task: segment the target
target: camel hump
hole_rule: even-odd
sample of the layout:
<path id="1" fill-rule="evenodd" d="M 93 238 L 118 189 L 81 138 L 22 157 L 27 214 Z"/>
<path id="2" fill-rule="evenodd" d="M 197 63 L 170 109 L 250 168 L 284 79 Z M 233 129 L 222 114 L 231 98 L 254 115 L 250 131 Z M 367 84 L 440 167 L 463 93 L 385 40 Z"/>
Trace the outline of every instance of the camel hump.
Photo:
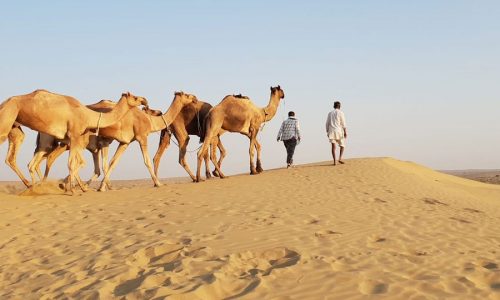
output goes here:
<path id="1" fill-rule="evenodd" d="M 240 99 L 247 99 L 248 101 L 249 97 L 247 96 L 241 94 L 241 93 L 239 94 L 234 94 L 233 97 Z"/>
<path id="2" fill-rule="evenodd" d="M 117 104 L 113 101 L 104 99 L 98 102 L 93 104 L 87 105 L 87 107 L 94 110 L 97 109 L 108 109 L 112 108 Z"/>
<path id="3" fill-rule="evenodd" d="M 116 102 L 115 102 L 111 100 L 103 99 L 101 100 L 94 105 L 96 105 L 100 104 L 101 105 L 116 105 Z"/>
<path id="4" fill-rule="evenodd" d="M 34 94 L 43 93 L 51 93 L 47 90 L 43 89 L 35 89 L 37 90 L 33 91 Z"/>

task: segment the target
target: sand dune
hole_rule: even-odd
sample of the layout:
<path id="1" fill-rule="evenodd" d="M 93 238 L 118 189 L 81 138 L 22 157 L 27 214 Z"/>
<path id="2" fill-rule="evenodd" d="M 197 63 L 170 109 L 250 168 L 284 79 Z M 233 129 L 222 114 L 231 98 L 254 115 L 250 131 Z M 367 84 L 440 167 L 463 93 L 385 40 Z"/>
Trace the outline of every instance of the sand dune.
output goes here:
<path id="1" fill-rule="evenodd" d="M 125 187 L 105 193 L 89 192 L 78 196 L 48 195 L 24 197 L 8 194 L 13 188 L 0 190 L 0 299 L 52 299 L 56 298 L 113 299 L 370 299 L 378 295 L 398 299 L 500 299 L 500 187 L 442 174 L 412 163 L 385 158 L 347 160 L 347 164 L 333 167 L 324 163 L 267 171 L 258 176 L 235 176 L 222 180 L 215 179 L 200 184 L 170 183 L 158 189 L 144 186 Z"/>

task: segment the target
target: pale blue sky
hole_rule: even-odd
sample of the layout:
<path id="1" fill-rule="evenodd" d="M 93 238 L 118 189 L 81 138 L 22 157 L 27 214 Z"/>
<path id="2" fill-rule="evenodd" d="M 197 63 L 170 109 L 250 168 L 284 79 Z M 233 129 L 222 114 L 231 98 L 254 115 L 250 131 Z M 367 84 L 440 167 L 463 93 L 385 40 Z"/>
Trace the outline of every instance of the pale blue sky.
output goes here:
<path id="1" fill-rule="evenodd" d="M 326 116 L 336 98 L 342 102 L 350 133 L 346 153 L 347 157 L 389 156 L 417 162 L 437 169 L 500 168 L 500 55 L 500 1 L 167 1 L 4 1 L 0 6 L 0 96 L 2 100 L 40 88 L 73 96 L 88 105 L 104 98 L 117 99 L 125 90 L 148 98 L 152 107 L 165 110 L 171 102 L 174 90 L 183 90 L 215 105 L 227 94 L 242 93 L 249 96 L 260 107 L 268 103 L 270 86 L 280 84 L 285 91 L 286 98 L 277 115 L 265 128 L 260 138 L 263 145 L 263 163 L 265 168 L 284 166 L 284 146 L 275 142 L 275 136 L 286 111 L 295 110 L 301 122 L 304 140 L 297 148 L 296 163 L 305 163 L 330 159 L 329 146 L 324 130 Z M 224 168 L 229 173 L 248 172 L 248 139 L 238 134 L 226 134 L 222 139 L 229 152 Z M 125 155 L 111 178 L 117 179 L 149 177 L 135 142 Z M 160 172 L 162 177 L 186 175 L 177 162 L 177 147 L 172 146 L 165 155 Z M 24 171 L 34 149 L 34 134 L 27 129 L 28 135 L 17 162 Z M 61 177 L 67 173 L 66 156 L 57 163 L 52 176 Z M 0 169 L 0 180 L 16 180 L 16 175 L 4 164 Z M 151 157 L 156 150 L 158 135 L 152 134 L 149 141 Z M 85 178 L 90 174 L 90 156 L 86 154 L 88 165 L 82 173 Z M 5 157 L 7 143 L 0 145 L 0 157 Z M 197 139 L 193 139 L 189 149 L 197 149 Z M 193 170 L 195 154 L 188 154 Z"/>

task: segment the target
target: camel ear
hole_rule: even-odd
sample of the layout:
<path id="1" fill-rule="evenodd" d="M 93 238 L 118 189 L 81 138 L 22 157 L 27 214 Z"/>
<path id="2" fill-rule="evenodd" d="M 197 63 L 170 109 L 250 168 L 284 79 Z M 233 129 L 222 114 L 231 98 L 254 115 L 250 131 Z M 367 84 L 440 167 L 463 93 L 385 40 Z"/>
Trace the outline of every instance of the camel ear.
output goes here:
<path id="1" fill-rule="evenodd" d="M 280 85 L 278 85 L 278 89 L 281 90 Z"/>
<path id="2" fill-rule="evenodd" d="M 272 92 L 274 88 L 271 86 L 270 89 Z"/>

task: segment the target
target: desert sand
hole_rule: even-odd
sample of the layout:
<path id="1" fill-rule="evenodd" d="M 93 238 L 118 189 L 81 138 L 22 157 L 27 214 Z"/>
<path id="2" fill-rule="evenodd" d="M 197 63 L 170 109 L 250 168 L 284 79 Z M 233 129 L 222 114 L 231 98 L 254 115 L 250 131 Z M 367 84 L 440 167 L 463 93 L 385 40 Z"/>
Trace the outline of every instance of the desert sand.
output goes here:
<path id="1" fill-rule="evenodd" d="M 58 195 L 57 184 L 44 186 L 44 192 L 53 191 L 54 195 L 26 196 L 13 195 L 14 187 L 3 188 L 0 195 L 0 299 L 62 299 L 67 298 L 98 299 L 377 299 L 381 297 L 396 299 L 500 299 L 500 187 L 440 173 L 413 163 L 388 158 L 348 159 L 345 164 L 334 167 L 325 162 L 288 169 L 269 170 L 257 176 L 242 175 L 210 180 L 200 184 L 171 182 L 159 188 L 152 188 L 150 182 L 124 185 L 105 193 L 91 191 L 78 196 Z"/>

